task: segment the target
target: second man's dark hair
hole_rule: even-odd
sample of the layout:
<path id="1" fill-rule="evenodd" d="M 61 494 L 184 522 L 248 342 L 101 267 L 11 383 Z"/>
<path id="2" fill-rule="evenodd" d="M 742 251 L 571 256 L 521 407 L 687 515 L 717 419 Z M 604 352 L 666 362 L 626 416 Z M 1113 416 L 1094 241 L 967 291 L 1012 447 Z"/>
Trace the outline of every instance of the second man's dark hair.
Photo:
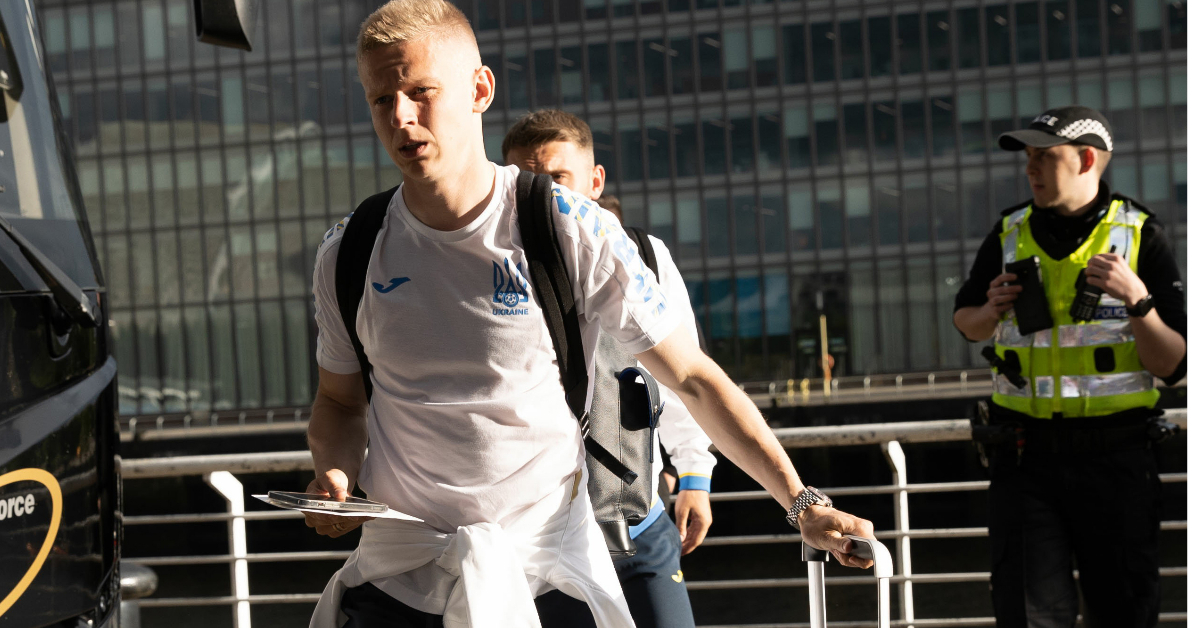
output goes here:
<path id="1" fill-rule="evenodd" d="M 529 113 L 522 117 L 509 129 L 502 143 L 502 155 L 507 158 L 509 151 L 515 148 L 535 148 L 552 142 L 561 141 L 573 142 L 581 148 L 591 151 L 593 144 L 593 138 L 589 125 L 573 114 L 558 109 L 546 109 Z"/>

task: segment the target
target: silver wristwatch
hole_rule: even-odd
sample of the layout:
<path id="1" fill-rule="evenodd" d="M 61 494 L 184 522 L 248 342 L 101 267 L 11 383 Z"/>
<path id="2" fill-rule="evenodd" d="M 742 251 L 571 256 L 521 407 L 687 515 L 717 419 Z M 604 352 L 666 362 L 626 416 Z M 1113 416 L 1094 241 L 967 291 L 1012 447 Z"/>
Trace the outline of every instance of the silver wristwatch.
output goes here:
<path id="1" fill-rule="evenodd" d="M 805 491 L 801 493 L 788 511 L 786 517 L 787 522 L 793 527 L 799 530 L 798 518 L 801 512 L 811 505 L 815 504 L 827 507 L 832 507 L 832 500 L 818 489 L 808 485 Z"/>

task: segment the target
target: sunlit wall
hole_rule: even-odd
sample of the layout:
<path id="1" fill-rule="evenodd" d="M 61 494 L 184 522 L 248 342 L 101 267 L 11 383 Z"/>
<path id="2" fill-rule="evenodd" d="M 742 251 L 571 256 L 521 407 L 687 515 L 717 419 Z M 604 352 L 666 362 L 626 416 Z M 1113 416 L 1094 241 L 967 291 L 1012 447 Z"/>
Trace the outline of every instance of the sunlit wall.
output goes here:
<path id="1" fill-rule="evenodd" d="M 631 222 L 648 227 L 672 247 L 714 356 L 739 381 L 818 375 L 819 315 L 825 313 L 838 374 L 896 373 L 977 366 L 982 362 L 951 326 L 952 301 L 978 245 L 1004 208 L 1029 197 L 1018 156 L 994 150 L 994 138 L 1050 107 L 1079 102 L 1103 110 L 1115 126 L 1116 152 L 1107 177 L 1116 189 L 1144 199 L 1168 226 L 1182 263 L 1185 237 L 1186 3 L 1155 0 L 1066 0 L 1006 3 L 956 2 L 632 0 L 459 1 L 476 28 L 485 63 L 495 70 L 502 90 L 484 122 L 489 154 L 496 160 L 506 126 L 527 110 L 558 105 L 586 117 L 595 130 L 598 157 Z M 353 41 L 360 23 L 377 1 L 265 0 L 252 54 L 195 43 L 190 0 L 39 1 L 47 55 L 76 154 L 87 207 L 110 291 L 125 413 L 291 406 L 310 403 L 315 382 L 310 266 L 323 233 L 365 196 L 399 183 L 399 173 L 377 146 L 354 66 Z"/>

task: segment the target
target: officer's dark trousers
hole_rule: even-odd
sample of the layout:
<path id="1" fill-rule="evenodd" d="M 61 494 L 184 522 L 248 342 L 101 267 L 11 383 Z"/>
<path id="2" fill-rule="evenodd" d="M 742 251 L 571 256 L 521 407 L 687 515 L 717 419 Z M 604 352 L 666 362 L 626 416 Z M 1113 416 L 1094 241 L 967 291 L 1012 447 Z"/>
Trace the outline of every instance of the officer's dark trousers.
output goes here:
<path id="1" fill-rule="evenodd" d="M 1149 448 L 1136 446 L 1122 451 L 1065 454 L 1026 448 L 1019 460 L 1015 448 L 995 450 L 990 457 L 989 525 L 992 554 L 992 594 L 998 628 L 1064 628 L 1073 626 L 1080 607 L 1072 571 L 1077 568 L 1087 628 L 1136 628 L 1156 626 L 1160 603 L 1158 544 L 1162 509 L 1161 488 L 1154 454 Z"/>

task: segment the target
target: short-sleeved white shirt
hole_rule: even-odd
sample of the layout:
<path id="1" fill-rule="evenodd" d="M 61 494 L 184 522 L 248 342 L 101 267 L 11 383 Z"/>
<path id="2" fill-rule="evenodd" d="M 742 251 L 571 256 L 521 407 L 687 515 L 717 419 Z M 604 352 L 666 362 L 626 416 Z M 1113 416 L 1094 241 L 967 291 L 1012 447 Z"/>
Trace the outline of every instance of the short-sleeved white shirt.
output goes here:
<path id="1" fill-rule="evenodd" d="M 437 231 L 416 220 L 405 204 L 402 187 L 392 199 L 372 253 L 356 328 L 373 368 L 374 393 L 368 415 L 369 451 L 358 481 L 370 498 L 417 517 L 445 532 L 477 522 L 504 522 L 559 487 L 584 464 L 578 424 L 567 406 L 548 329 L 529 279 L 515 211 L 516 166 L 496 167 L 496 187 L 488 207 L 470 225 L 452 232 Z M 680 324 L 680 313 L 671 307 L 614 216 L 582 196 L 556 185 L 556 226 L 568 274 L 572 278 L 590 370 L 600 327 L 633 353 L 643 352 L 665 339 Z M 329 231 L 317 255 L 314 278 L 315 311 L 318 326 L 317 363 L 324 369 L 344 375 L 360 369 L 343 325 L 335 297 L 335 264 L 345 220 Z"/>

